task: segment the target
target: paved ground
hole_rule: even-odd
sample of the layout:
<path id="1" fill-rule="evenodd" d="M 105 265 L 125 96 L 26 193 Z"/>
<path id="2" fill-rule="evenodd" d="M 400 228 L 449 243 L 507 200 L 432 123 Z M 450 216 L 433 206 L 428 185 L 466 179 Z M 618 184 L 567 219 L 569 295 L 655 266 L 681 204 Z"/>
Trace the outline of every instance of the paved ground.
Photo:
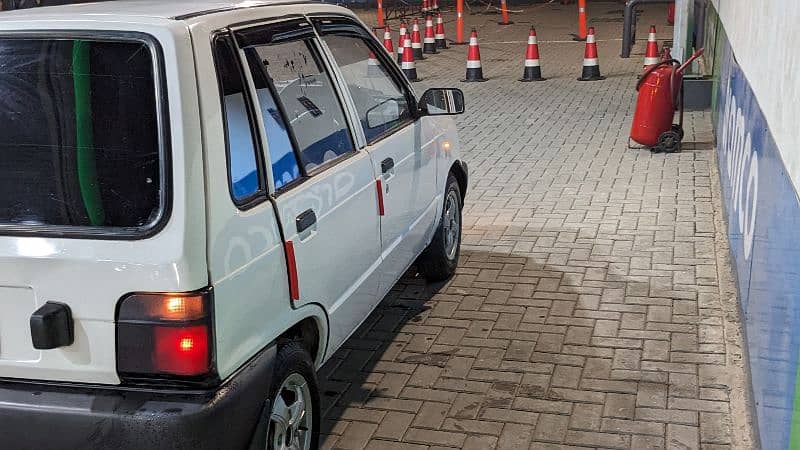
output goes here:
<path id="1" fill-rule="evenodd" d="M 687 148 L 682 154 L 653 155 L 647 150 L 627 149 L 636 75 L 641 69 L 641 44 L 633 60 L 618 59 L 620 23 L 607 20 L 620 17 L 620 4 L 591 2 L 589 13 L 598 29 L 601 68 L 607 81 L 577 83 L 584 44 L 569 42 L 575 7 L 546 6 L 511 16 L 517 25 L 498 28 L 495 15 L 468 15 L 469 24 L 479 25 L 484 71 L 490 82 L 467 84 L 456 81 L 464 76 L 465 47 L 456 47 L 417 64 L 424 81 L 417 86 L 456 86 L 465 90 L 469 112 L 458 118 L 465 158 L 470 166 L 471 181 L 464 213 L 464 238 L 458 275 L 445 285 L 427 285 L 409 273 L 322 371 L 324 448 L 414 449 L 455 448 L 475 449 L 622 448 L 718 449 L 749 446 L 732 436 L 748 434 L 744 410 L 737 305 L 727 290 L 728 264 L 724 237 L 719 218 L 709 116 L 693 113 L 687 125 Z M 538 26 L 545 83 L 519 83 L 527 27 Z M 644 12 L 639 37 L 650 22 L 660 25 L 660 37 L 669 38 L 664 6 Z"/>

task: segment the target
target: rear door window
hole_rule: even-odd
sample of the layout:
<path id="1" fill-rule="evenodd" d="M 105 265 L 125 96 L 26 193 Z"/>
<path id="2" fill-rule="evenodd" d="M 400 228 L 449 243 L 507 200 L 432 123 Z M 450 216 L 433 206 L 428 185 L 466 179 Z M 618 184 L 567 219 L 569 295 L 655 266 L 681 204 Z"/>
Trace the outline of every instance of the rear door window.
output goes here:
<path id="1" fill-rule="evenodd" d="M 355 150 L 342 107 L 330 77 L 319 60 L 311 39 L 301 39 L 281 43 L 250 47 L 245 49 L 251 69 L 262 68 L 272 83 L 297 143 L 301 162 L 307 172 Z"/>
<path id="2" fill-rule="evenodd" d="M 53 226 L 98 227 L 139 229 L 155 224 L 162 215 L 166 199 L 164 169 L 161 152 L 154 59 L 149 44 L 138 42 L 62 39 L 0 38 L 0 201 L 0 224 L 30 227 Z"/>

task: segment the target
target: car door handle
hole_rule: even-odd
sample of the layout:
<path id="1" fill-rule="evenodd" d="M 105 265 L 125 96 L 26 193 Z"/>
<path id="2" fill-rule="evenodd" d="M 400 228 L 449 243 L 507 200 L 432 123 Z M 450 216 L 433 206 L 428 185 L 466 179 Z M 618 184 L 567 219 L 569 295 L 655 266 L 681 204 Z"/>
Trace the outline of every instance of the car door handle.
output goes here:
<path id="1" fill-rule="evenodd" d="M 383 174 L 385 174 L 390 171 L 394 168 L 394 160 L 391 158 L 385 158 L 381 163 L 381 169 Z"/>
<path id="2" fill-rule="evenodd" d="M 296 227 L 297 233 L 301 233 L 309 228 L 315 224 L 316 224 L 317 220 L 315 213 L 312 209 L 308 209 L 300 214 L 296 218 Z"/>

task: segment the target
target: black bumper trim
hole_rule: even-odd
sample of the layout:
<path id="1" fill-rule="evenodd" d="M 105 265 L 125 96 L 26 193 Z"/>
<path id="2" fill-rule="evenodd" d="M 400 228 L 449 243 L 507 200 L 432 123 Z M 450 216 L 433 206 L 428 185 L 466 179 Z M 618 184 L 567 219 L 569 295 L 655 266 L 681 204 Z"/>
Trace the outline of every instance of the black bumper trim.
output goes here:
<path id="1" fill-rule="evenodd" d="M 0 449 L 29 449 L 182 449 L 193 450 L 216 449 L 247 449 L 250 445 L 257 422 L 268 399 L 277 347 L 273 344 L 255 356 L 221 387 L 208 391 L 167 392 L 154 389 L 127 390 L 121 387 L 99 387 L 61 386 L 5 381 L 0 382 Z"/>

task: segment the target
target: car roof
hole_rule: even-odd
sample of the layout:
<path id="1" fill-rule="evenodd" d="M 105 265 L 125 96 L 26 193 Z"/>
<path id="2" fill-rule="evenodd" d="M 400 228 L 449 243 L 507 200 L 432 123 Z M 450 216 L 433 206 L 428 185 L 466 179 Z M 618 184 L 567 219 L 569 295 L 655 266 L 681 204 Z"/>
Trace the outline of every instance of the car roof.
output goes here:
<path id="1" fill-rule="evenodd" d="M 0 19 L 23 20 L 33 20 L 42 19 L 53 20 L 62 17 L 67 20 L 74 20 L 79 16 L 108 19 L 130 17 L 144 17 L 181 20 L 213 13 L 261 6 L 295 4 L 319 4 L 319 1 L 301 0 L 243 0 L 237 1 L 205 0 L 114 0 L 24 9 L 0 12 Z"/>

